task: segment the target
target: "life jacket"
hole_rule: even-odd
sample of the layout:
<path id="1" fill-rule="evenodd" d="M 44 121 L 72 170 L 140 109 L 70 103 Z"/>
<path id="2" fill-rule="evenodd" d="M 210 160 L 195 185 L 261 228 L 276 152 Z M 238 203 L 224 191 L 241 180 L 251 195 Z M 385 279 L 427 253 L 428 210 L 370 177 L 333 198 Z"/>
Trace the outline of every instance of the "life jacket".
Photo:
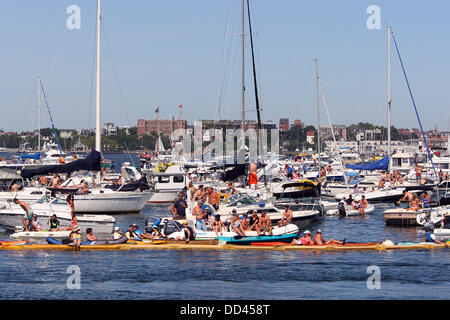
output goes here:
<path id="1" fill-rule="evenodd" d="M 435 242 L 433 238 L 432 240 L 431 234 L 432 236 L 433 232 L 429 231 L 427 232 L 426 233 L 426 242 Z"/>

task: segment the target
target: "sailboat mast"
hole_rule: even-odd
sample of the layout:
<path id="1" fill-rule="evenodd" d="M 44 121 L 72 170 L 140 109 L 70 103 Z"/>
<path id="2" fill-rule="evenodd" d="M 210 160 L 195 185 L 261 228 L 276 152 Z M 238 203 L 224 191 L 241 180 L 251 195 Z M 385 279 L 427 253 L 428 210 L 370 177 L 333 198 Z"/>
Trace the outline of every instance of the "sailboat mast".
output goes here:
<path id="1" fill-rule="evenodd" d="M 156 148 L 155 148 L 157 153 L 159 153 L 160 150 L 159 149 L 160 130 L 160 111 L 159 106 L 158 104 L 157 111 L 158 111 L 157 116 L 157 133 Z"/>
<path id="2" fill-rule="evenodd" d="M 387 81 L 388 85 L 387 97 L 388 107 L 388 154 L 389 158 L 388 167 L 389 169 L 391 166 L 391 26 L 388 26 L 387 29 L 388 43 L 387 47 L 388 51 L 387 57 L 388 55 L 388 77 Z"/>
<path id="3" fill-rule="evenodd" d="M 97 0 L 97 36 L 96 69 L 96 140 L 95 138 L 96 143 L 96 147 L 95 147 L 98 152 L 101 152 L 101 139 L 100 116 L 100 48 L 101 14 L 101 0 Z"/>
<path id="4" fill-rule="evenodd" d="M 242 107 L 241 115 L 242 119 L 241 128 L 241 137 L 242 149 L 245 149 L 245 73 L 244 69 L 245 65 L 244 66 L 245 60 L 245 32 L 245 0 L 242 0 L 241 3 L 241 56 L 242 60 L 241 71 L 241 109 Z"/>
<path id="5" fill-rule="evenodd" d="M 41 147 L 40 140 L 41 142 L 40 126 L 41 121 L 40 120 L 41 102 L 41 97 L 40 93 L 41 93 L 40 87 L 40 83 L 41 83 L 40 77 L 38 77 L 38 102 L 37 106 L 38 110 L 38 152 L 42 151 L 41 150 Z"/>
<path id="6" fill-rule="evenodd" d="M 320 114 L 319 95 L 319 83 L 318 64 L 318 60 L 314 59 L 315 64 L 316 68 L 316 86 L 317 114 L 317 123 L 318 127 L 317 134 L 318 134 L 317 139 L 317 149 L 319 160 L 318 165 L 319 163 L 319 176 L 320 178 L 321 160 L 321 152 L 320 133 Z"/>

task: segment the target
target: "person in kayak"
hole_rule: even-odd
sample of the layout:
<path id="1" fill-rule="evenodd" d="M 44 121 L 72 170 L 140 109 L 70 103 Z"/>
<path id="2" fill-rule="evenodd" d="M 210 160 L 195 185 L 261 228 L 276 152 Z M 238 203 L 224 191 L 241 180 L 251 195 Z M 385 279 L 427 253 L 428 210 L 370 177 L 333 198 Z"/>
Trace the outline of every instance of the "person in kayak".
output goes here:
<path id="1" fill-rule="evenodd" d="M 120 231 L 120 227 L 116 226 L 114 229 L 113 235 L 112 236 L 114 240 L 115 240 L 119 239 L 124 236 L 123 235 Z"/>
<path id="2" fill-rule="evenodd" d="M 128 230 L 125 234 L 126 237 L 131 240 L 140 240 L 139 234 L 138 236 L 135 232 L 134 226 L 132 225 L 130 225 Z"/>
<path id="3" fill-rule="evenodd" d="M 261 214 L 260 224 L 261 226 L 261 232 L 264 234 L 268 233 L 268 235 L 272 235 L 272 223 L 270 217 L 266 215 L 268 214 L 264 210 Z"/>
<path id="4" fill-rule="evenodd" d="M 292 222 L 293 216 L 292 211 L 289 207 L 287 204 L 281 218 L 278 222 L 278 227 L 285 226 Z"/>
<path id="5" fill-rule="evenodd" d="M 93 232 L 92 228 L 87 228 L 86 231 L 86 237 L 87 241 L 95 241 L 99 239 L 93 234 Z"/>
<path id="6" fill-rule="evenodd" d="M 305 230 L 304 232 L 304 236 L 300 238 L 292 240 L 291 245 L 310 245 L 312 244 L 311 233 L 309 230 Z"/>
<path id="7" fill-rule="evenodd" d="M 50 231 L 59 231 L 59 228 L 60 222 L 57 218 L 56 214 L 52 214 L 54 215 L 48 219 L 50 220 L 48 222 Z"/>
<path id="8" fill-rule="evenodd" d="M 33 220 L 33 216 L 34 212 L 33 211 L 29 205 L 23 201 L 21 201 L 16 198 L 14 198 L 13 201 L 14 204 L 18 204 L 25 212 L 25 214 L 23 218 L 22 217 L 22 221 L 26 231 L 30 231 L 29 226 L 30 224 L 33 229 L 37 229 L 37 227 L 34 223 Z"/>
<path id="9" fill-rule="evenodd" d="M 430 242 L 440 244 L 445 244 L 447 248 L 447 244 L 438 240 L 437 239 L 435 234 L 434 233 L 434 226 L 431 226 L 427 232 L 426 232 L 425 236 L 425 240 L 426 242 Z"/>
<path id="10" fill-rule="evenodd" d="M 139 239 L 149 239 L 153 238 L 148 234 L 144 234 L 140 229 L 139 231 L 139 226 L 137 224 L 133 224 L 134 233 L 136 234 Z"/>
<path id="11" fill-rule="evenodd" d="M 75 249 L 75 250 L 79 250 L 81 245 L 82 237 L 80 230 L 81 229 L 77 226 L 78 227 L 74 228 L 70 234 L 69 239 L 73 242 Z"/>
<path id="12" fill-rule="evenodd" d="M 338 241 L 333 239 L 329 239 L 327 242 L 323 237 L 321 228 L 320 230 L 319 228 L 313 238 L 313 242 L 315 245 L 319 245 L 338 244 L 345 244 L 345 240 L 343 241 Z"/>

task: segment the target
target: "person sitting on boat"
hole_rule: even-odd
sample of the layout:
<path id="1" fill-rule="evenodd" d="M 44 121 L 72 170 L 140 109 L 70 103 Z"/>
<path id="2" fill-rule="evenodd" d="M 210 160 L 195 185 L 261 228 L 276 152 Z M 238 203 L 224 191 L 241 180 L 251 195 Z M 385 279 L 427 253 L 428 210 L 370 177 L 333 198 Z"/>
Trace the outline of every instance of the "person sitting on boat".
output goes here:
<path id="1" fill-rule="evenodd" d="M 256 231 L 259 237 L 261 228 L 260 225 L 260 218 L 258 215 L 256 210 L 253 210 L 252 214 L 249 219 L 249 229 L 253 231 Z"/>
<path id="2" fill-rule="evenodd" d="M 304 236 L 300 237 L 302 238 L 294 239 L 292 240 L 291 245 L 310 245 L 312 244 L 311 233 L 309 230 L 305 230 L 304 232 Z"/>
<path id="3" fill-rule="evenodd" d="M 78 226 L 72 230 L 69 237 L 70 241 L 72 241 L 74 245 L 76 250 L 79 250 L 82 240 L 82 236 L 80 230 L 80 229 Z"/>
<path id="4" fill-rule="evenodd" d="M 53 214 L 51 218 L 50 216 L 48 223 L 50 231 L 59 231 L 59 228 L 60 222 L 57 218 L 56 214 Z"/>
<path id="5" fill-rule="evenodd" d="M 249 230 L 250 230 L 249 226 L 249 222 L 248 213 L 244 213 L 242 219 L 240 220 L 244 231 Z"/>
<path id="6" fill-rule="evenodd" d="M 416 193 L 414 193 L 413 196 L 412 200 L 410 202 L 410 207 L 413 211 L 417 211 L 419 208 L 419 201 L 418 197 Z"/>
<path id="7" fill-rule="evenodd" d="M 362 195 L 361 198 L 359 205 L 359 206 L 358 210 L 361 215 L 363 216 L 367 215 L 365 213 L 365 209 L 366 209 L 368 205 L 368 201 L 365 199 L 365 195 Z"/>
<path id="8" fill-rule="evenodd" d="M 420 186 L 425 186 L 426 182 L 426 178 L 423 176 L 422 176 L 419 183 Z"/>
<path id="9" fill-rule="evenodd" d="M 186 243 L 189 243 L 190 240 L 195 240 L 196 236 L 196 234 L 194 230 L 189 226 L 188 227 L 188 223 L 186 220 L 182 222 L 183 229 L 185 236 Z"/>
<path id="10" fill-rule="evenodd" d="M 292 221 L 293 217 L 292 211 L 289 206 L 290 205 L 286 205 L 283 213 L 281 218 L 278 222 L 278 227 L 285 226 L 287 226 Z"/>
<path id="11" fill-rule="evenodd" d="M 192 211 L 192 215 L 196 218 L 196 227 L 198 230 L 207 231 L 207 229 L 205 221 L 205 214 L 202 208 L 202 202 L 198 200 L 197 204 L 198 205 L 194 207 Z"/>
<path id="12" fill-rule="evenodd" d="M 47 186 L 48 180 L 47 182 L 47 178 L 43 175 L 39 178 L 39 183 L 43 186 Z"/>
<path id="13" fill-rule="evenodd" d="M 297 170 L 294 170 L 293 176 L 293 180 L 298 180 L 300 177 Z"/>
<path id="14" fill-rule="evenodd" d="M 383 189 L 385 186 L 385 179 L 383 178 L 381 178 L 378 184 L 378 189 Z"/>
<path id="15" fill-rule="evenodd" d="M 428 231 L 426 231 L 425 238 L 425 242 L 430 242 L 440 244 L 445 244 L 447 248 L 447 244 L 438 240 L 436 237 L 436 235 L 434 233 L 434 227 L 433 225 L 429 227 Z"/>
<path id="16" fill-rule="evenodd" d="M 14 198 L 13 201 L 13 203 L 20 205 L 20 206 L 25 212 L 25 214 L 23 218 L 22 217 L 22 221 L 26 231 L 31 231 L 29 230 L 29 226 L 30 224 L 33 228 L 33 229 L 37 228 L 33 221 L 33 216 L 34 212 L 33 211 L 29 205 L 23 201 L 21 201 L 16 198 Z"/>
<path id="17" fill-rule="evenodd" d="M 346 242 L 342 241 L 338 241 L 333 239 L 331 239 L 327 241 L 323 238 L 321 229 L 318 229 L 316 233 L 313 238 L 313 244 L 318 245 L 338 244 L 343 244 Z"/>
<path id="18" fill-rule="evenodd" d="M 327 168 L 327 172 L 330 173 L 332 173 L 332 169 L 333 171 L 331 164 L 328 164 Z"/>
<path id="19" fill-rule="evenodd" d="M 398 185 L 403 185 L 404 183 L 403 178 L 400 172 L 398 172 L 397 177 L 397 181 Z"/>
<path id="20" fill-rule="evenodd" d="M 424 208 L 428 208 L 430 206 L 430 202 L 431 200 L 426 191 L 423 196 L 423 202 L 422 207 Z"/>
<path id="21" fill-rule="evenodd" d="M 225 226 L 223 222 L 221 221 L 220 216 L 218 213 L 211 224 L 215 232 L 217 237 L 219 237 L 219 232 L 221 237 L 223 234 L 223 230 L 225 230 Z"/>
<path id="22" fill-rule="evenodd" d="M 348 199 L 345 200 L 346 204 L 350 206 L 352 206 L 352 204 L 354 201 L 354 200 L 351 194 L 350 194 Z"/>
<path id="23" fill-rule="evenodd" d="M 96 236 L 93 233 L 93 232 L 92 228 L 87 228 L 86 231 L 86 237 L 87 241 L 94 241 L 98 240 Z"/>
<path id="24" fill-rule="evenodd" d="M 36 213 L 33 213 L 33 217 L 32 224 L 30 222 L 29 227 L 29 229 L 33 231 L 41 231 L 42 227 L 39 221 L 38 217 Z"/>
<path id="25" fill-rule="evenodd" d="M 78 225 L 76 215 L 74 211 L 71 211 L 71 224 L 70 226 L 65 228 L 64 230 L 67 231 L 74 230 Z"/>
<path id="26" fill-rule="evenodd" d="M 117 225 L 114 229 L 114 231 L 112 236 L 114 240 L 121 239 L 119 238 L 123 237 L 123 235 L 120 231 L 120 227 L 118 226 Z"/>
<path id="27" fill-rule="evenodd" d="M 240 221 L 239 216 L 236 211 L 233 211 L 232 215 L 231 216 L 231 223 L 232 231 L 236 233 L 240 236 L 245 236 L 245 232 Z M 235 210 L 234 208 L 233 210 Z"/>
<path id="28" fill-rule="evenodd" d="M 272 235 L 272 223 L 270 217 L 266 215 L 268 214 L 264 210 L 261 214 L 260 224 L 261 228 L 261 233 L 265 234 L 268 233 L 268 235 Z"/>
<path id="29" fill-rule="evenodd" d="M 84 182 L 81 187 L 81 194 L 84 195 L 89 193 L 89 190 L 87 182 Z"/>

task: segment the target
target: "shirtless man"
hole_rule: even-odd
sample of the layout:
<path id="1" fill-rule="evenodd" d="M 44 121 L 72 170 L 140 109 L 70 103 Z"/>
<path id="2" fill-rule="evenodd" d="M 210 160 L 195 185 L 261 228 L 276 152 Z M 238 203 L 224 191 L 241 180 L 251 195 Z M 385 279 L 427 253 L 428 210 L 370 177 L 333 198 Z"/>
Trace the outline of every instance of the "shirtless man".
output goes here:
<path id="1" fill-rule="evenodd" d="M 18 184 L 14 182 L 14 183 L 11 187 L 11 191 L 14 192 L 18 192 L 19 190 L 19 186 Z"/>
<path id="2" fill-rule="evenodd" d="M 261 228 L 261 232 L 265 234 L 267 231 L 269 235 L 272 235 L 272 225 L 270 217 L 268 216 L 267 215 L 265 211 L 264 210 L 261 214 L 260 223 Z"/>
<path id="3" fill-rule="evenodd" d="M 203 185 L 200 185 L 199 188 L 194 195 L 194 201 L 203 201 L 205 196 L 204 188 Z"/>
<path id="4" fill-rule="evenodd" d="M 282 227 L 280 226 L 282 225 L 286 226 L 287 225 L 291 222 L 293 217 L 292 210 L 290 210 L 288 205 L 286 205 L 282 216 L 280 221 L 278 221 L 278 227 Z"/>
<path id="5" fill-rule="evenodd" d="M 204 218 L 205 218 L 204 211 L 203 213 L 202 207 L 202 203 L 203 202 L 199 201 L 197 202 L 197 206 L 193 208 L 192 213 L 192 214 L 196 219 L 196 228 L 199 230 L 205 231 L 207 230 Z"/>
<path id="6" fill-rule="evenodd" d="M 46 186 L 47 184 L 47 179 L 44 175 L 39 178 L 39 182 L 42 186 Z"/>
<path id="7" fill-rule="evenodd" d="M 361 196 L 360 205 L 361 206 L 358 210 L 361 215 L 363 216 L 367 215 L 365 213 L 365 209 L 366 209 L 368 205 L 368 201 L 365 199 L 365 195 L 363 195 Z"/>
<path id="8" fill-rule="evenodd" d="M 50 183 L 52 188 L 54 188 L 58 187 L 61 181 L 60 180 L 60 179 L 56 173 L 54 173 L 51 179 Z"/>
<path id="9" fill-rule="evenodd" d="M 413 199 L 413 194 L 409 192 L 406 190 L 403 191 L 403 197 L 398 201 L 407 201 L 411 202 Z"/>
<path id="10" fill-rule="evenodd" d="M 208 199 L 209 203 L 213 206 L 215 210 L 218 210 L 219 208 L 219 204 L 220 200 L 218 195 L 216 191 L 215 191 L 210 187 L 208 190 Z"/>
<path id="11" fill-rule="evenodd" d="M 327 241 L 326 242 L 322 235 L 322 230 L 318 229 L 316 234 L 315 234 L 313 238 L 313 242 L 315 245 L 340 244 L 344 244 L 344 242 L 343 241 L 339 241 L 332 239 L 331 239 Z"/>
<path id="12" fill-rule="evenodd" d="M 25 212 L 25 214 L 22 220 L 24 226 L 26 231 L 30 231 L 28 227 L 28 225 L 30 225 L 35 229 L 37 229 L 37 227 L 34 222 L 33 219 L 34 216 L 33 215 L 34 213 L 30 206 L 26 203 L 17 199 L 18 198 L 14 198 L 13 202 L 16 204 L 20 205 Z"/>
<path id="13" fill-rule="evenodd" d="M 248 183 L 251 189 L 254 186 L 255 189 L 257 189 L 257 173 L 256 175 L 257 166 L 255 163 L 251 163 L 249 167 L 249 171 L 250 170 Z"/>

